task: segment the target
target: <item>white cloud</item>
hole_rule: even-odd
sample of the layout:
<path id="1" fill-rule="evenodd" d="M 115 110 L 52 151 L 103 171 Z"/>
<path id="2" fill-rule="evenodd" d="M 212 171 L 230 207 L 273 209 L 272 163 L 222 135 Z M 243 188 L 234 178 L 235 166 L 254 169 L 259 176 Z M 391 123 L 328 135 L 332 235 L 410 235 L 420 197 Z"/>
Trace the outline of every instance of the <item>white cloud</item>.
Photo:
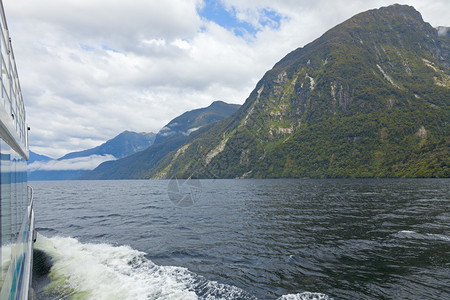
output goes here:
<path id="1" fill-rule="evenodd" d="M 80 170 L 92 170 L 102 163 L 106 161 L 116 160 L 115 156 L 109 155 L 93 155 L 86 157 L 81 157 L 69 159 L 57 160 L 53 160 L 45 162 L 36 161 L 27 166 L 29 171 L 41 171 Z"/>
<path id="2" fill-rule="evenodd" d="M 134 0 L 127 2 L 116 0 L 16 0 L 4 2 L 7 17 L 14 48 L 30 127 L 30 143 L 33 151 L 55 157 L 96 146 L 125 130 L 156 132 L 172 119 L 186 111 L 207 106 L 216 99 L 234 103 L 243 103 L 263 74 L 289 52 L 312 41 L 334 26 L 359 12 L 391 4 L 388 0 L 366 0 L 362 1 L 326 0 L 311 1 L 293 0 L 223 0 L 224 5 L 242 21 L 250 23 L 258 30 L 254 36 L 236 36 L 234 32 L 200 16 L 197 9 L 204 4 L 201 0 Z M 445 11 L 450 11 L 450 2 L 446 0 L 411 0 L 410 4 L 416 7 L 433 26 L 449 25 Z M 270 21 L 271 13 L 279 17 L 279 25 Z"/>
<path id="3" fill-rule="evenodd" d="M 199 129 L 201 128 L 199 127 L 193 127 L 195 128 L 191 128 L 186 131 L 187 132 L 182 132 L 183 135 L 188 136 L 193 132 L 198 130 Z"/>
<path id="4" fill-rule="evenodd" d="M 438 30 L 438 35 L 441 36 L 446 36 L 448 32 L 449 28 L 450 27 L 439 27 Z"/>

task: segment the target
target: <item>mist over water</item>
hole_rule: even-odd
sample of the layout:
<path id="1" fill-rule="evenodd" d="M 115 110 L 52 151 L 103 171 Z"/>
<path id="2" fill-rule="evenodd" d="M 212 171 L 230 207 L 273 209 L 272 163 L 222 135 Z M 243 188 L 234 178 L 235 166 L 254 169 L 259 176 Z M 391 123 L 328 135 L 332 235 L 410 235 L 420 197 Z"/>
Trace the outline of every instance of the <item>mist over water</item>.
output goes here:
<path id="1" fill-rule="evenodd" d="M 195 187 L 195 201 L 185 206 L 175 205 L 168 193 L 169 181 L 91 181 L 31 182 L 35 199 L 36 226 L 40 234 L 35 247 L 44 252 L 51 264 L 48 274 L 43 276 L 38 287 L 38 299 L 329 299 L 376 299 L 385 298 L 408 299 L 449 299 L 450 216 L 449 179 L 399 180 L 359 180 L 202 180 Z"/>

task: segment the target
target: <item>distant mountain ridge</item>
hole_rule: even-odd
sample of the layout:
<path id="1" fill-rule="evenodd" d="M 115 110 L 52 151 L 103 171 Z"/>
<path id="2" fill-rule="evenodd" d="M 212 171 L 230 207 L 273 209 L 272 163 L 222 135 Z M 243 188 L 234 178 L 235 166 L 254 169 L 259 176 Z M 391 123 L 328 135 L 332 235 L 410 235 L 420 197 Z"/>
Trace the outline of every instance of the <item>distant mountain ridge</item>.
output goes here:
<path id="1" fill-rule="evenodd" d="M 80 176 L 80 179 L 130 179 L 143 178 L 150 168 L 151 169 L 164 157 L 169 153 L 183 144 L 188 140 L 189 136 L 203 130 L 204 126 L 207 126 L 228 117 L 236 111 L 240 106 L 236 104 L 228 104 L 222 101 L 216 101 L 207 107 L 193 110 L 186 112 L 172 120 L 159 131 L 156 136 L 153 145 L 142 151 L 119 160 L 104 162 L 95 169 Z"/>
<path id="2" fill-rule="evenodd" d="M 154 133 L 139 133 L 128 131 L 124 131 L 112 139 L 96 147 L 82 151 L 72 152 L 65 155 L 55 160 L 46 156 L 40 155 L 30 151 L 30 159 L 28 163 L 28 180 L 32 181 L 37 180 L 69 180 L 76 179 L 82 174 L 91 169 L 95 168 L 97 165 L 106 160 L 113 160 L 117 158 L 122 158 L 142 150 L 152 145 L 156 136 Z"/>
<path id="3" fill-rule="evenodd" d="M 157 134 L 151 133 L 138 133 L 130 131 L 123 131 L 122 133 L 100 145 L 96 147 L 89 149 L 81 151 L 73 152 L 69 153 L 58 159 L 58 160 L 69 159 L 79 157 L 84 157 L 94 155 L 111 155 L 117 158 L 122 158 L 143 150 L 153 144 Z"/>
<path id="4" fill-rule="evenodd" d="M 43 155 L 38 154 L 32 151 L 29 151 L 29 157 L 28 164 L 30 164 L 36 161 L 46 162 L 47 161 L 53 160 L 53 158 Z"/>
<path id="5" fill-rule="evenodd" d="M 191 136 L 188 141 L 160 160 L 158 164 L 141 173 L 142 178 L 177 178 L 296 177 L 450 177 L 450 141 L 448 128 L 450 97 L 450 38 L 445 30 L 432 28 L 412 6 L 394 5 L 361 13 L 333 28 L 311 43 L 288 54 L 264 75 L 241 108 L 231 116 Z"/>

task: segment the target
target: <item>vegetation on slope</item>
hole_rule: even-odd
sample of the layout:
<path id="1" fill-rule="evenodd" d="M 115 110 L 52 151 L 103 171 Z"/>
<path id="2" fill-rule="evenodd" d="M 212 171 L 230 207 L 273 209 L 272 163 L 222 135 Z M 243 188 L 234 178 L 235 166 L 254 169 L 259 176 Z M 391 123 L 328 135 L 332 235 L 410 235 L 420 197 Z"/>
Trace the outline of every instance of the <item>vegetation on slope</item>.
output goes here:
<path id="1" fill-rule="evenodd" d="M 438 36 L 438 31 L 423 21 L 419 13 L 410 6 L 395 5 L 359 14 L 337 26 L 312 43 L 290 53 L 265 74 L 242 107 L 230 117 L 191 136 L 188 142 L 165 157 L 154 168 L 146 170 L 145 177 L 161 178 L 172 177 L 228 178 L 241 177 L 449 177 L 449 136 L 448 131 L 450 91 L 449 36 Z"/>

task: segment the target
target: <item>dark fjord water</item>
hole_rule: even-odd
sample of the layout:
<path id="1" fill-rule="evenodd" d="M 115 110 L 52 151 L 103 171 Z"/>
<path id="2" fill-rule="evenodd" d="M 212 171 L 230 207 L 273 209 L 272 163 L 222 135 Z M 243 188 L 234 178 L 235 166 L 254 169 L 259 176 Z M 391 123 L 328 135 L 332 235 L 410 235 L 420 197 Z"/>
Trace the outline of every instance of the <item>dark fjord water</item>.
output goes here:
<path id="1" fill-rule="evenodd" d="M 169 198 L 168 181 L 91 181 L 33 182 L 37 230 L 41 233 L 35 246 L 51 258 L 53 266 L 47 279 L 37 278 L 38 299 L 331 299 L 450 299 L 450 220 L 449 179 L 419 180 L 366 180 L 203 180 L 180 192 L 195 196 L 192 206 L 175 205 Z"/>

